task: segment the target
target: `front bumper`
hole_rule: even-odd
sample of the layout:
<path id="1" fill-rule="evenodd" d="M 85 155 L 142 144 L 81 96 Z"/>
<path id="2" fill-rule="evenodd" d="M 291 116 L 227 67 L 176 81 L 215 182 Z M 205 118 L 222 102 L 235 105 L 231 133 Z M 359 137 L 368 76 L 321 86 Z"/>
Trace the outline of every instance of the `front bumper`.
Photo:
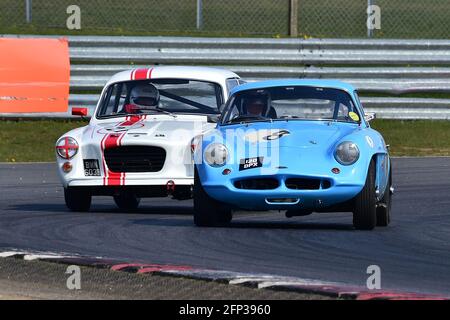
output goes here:
<path id="1" fill-rule="evenodd" d="M 283 186 L 270 190 L 259 190 L 237 189 L 236 187 L 228 185 L 208 185 L 203 187 L 209 195 L 217 200 L 231 205 L 235 208 L 250 210 L 280 210 L 297 209 L 319 211 L 345 202 L 355 197 L 362 189 L 363 185 L 334 185 L 327 189 L 313 190 L 293 190 Z"/>
<path id="2" fill-rule="evenodd" d="M 318 211 L 347 202 L 359 194 L 365 185 L 366 177 L 366 172 L 364 165 L 356 166 L 340 167 L 340 174 L 331 173 L 331 165 L 329 170 L 325 170 L 319 165 L 304 171 L 296 168 L 279 170 L 266 168 L 261 168 L 242 171 L 234 170 L 228 175 L 222 175 L 223 168 L 215 168 L 205 165 L 197 166 L 202 185 L 208 195 L 217 200 L 228 204 L 234 207 L 249 210 L 286 210 L 290 209 Z M 239 187 L 236 182 L 266 178 L 276 180 L 278 184 L 269 189 L 245 188 Z M 293 187 L 290 179 L 299 179 L 321 181 L 320 186 L 309 188 L 301 186 Z"/>
<path id="3" fill-rule="evenodd" d="M 159 186 L 166 185 L 170 181 L 177 185 L 186 185 L 186 186 L 194 184 L 194 178 L 156 178 L 138 179 L 134 179 L 126 178 L 122 185 L 117 180 L 117 183 L 111 184 L 105 184 L 105 179 L 100 177 L 94 179 L 90 178 L 76 178 L 66 181 L 67 184 L 64 186 L 70 187 L 93 186 L 124 186 L 122 187 L 131 186 Z"/>

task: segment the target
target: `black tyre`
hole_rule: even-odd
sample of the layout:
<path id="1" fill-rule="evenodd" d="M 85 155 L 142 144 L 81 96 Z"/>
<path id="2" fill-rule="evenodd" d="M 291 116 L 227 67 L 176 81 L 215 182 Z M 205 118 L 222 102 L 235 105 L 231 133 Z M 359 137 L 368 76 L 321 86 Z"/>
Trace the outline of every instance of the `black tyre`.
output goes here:
<path id="1" fill-rule="evenodd" d="M 216 200 L 212 198 L 207 194 L 203 188 L 199 179 L 198 173 L 195 168 L 194 185 L 193 191 L 194 197 L 194 221 L 195 225 L 203 227 L 214 227 L 223 226 L 231 222 L 232 218 L 231 209 L 227 205 Z"/>
<path id="2" fill-rule="evenodd" d="M 370 164 L 366 180 L 365 185 L 361 192 L 356 196 L 354 205 L 353 214 L 353 224 L 356 229 L 363 230 L 372 230 L 376 226 L 377 222 L 377 205 L 375 183 L 375 163 L 373 159 Z"/>
<path id="3" fill-rule="evenodd" d="M 133 211 L 137 209 L 140 203 L 140 198 L 136 197 L 136 195 L 129 193 L 125 193 L 120 195 L 116 196 L 113 197 L 115 202 L 119 209 L 127 211 Z"/>
<path id="4" fill-rule="evenodd" d="M 86 191 L 78 188 L 74 189 L 69 187 L 64 189 L 64 196 L 66 205 L 71 211 L 78 212 L 86 212 L 90 210 L 92 196 Z"/>
<path id="5" fill-rule="evenodd" d="M 377 226 L 384 227 L 388 226 L 390 222 L 391 218 L 391 212 L 392 200 L 391 196 L 392 177 L 392 173 L 390 172 L 388 185 L 387 186 L 382 199 L 378 205 L 377 208 Z"/>

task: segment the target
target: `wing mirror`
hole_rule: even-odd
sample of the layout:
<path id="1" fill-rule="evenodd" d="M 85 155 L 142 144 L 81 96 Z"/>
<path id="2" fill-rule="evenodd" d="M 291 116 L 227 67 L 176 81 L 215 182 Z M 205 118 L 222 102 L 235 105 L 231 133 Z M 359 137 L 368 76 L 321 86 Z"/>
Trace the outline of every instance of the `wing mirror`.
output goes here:
<path id="1" fill-rule="evenodd" d="M 367 122 L 371 122 L 372 120 L 376 119 L 376 113 L 372 112 L 367 112 L 369 113 L 365 113 L 364 118 Z"/>
<path id="2" fill-rule="evenodd" d="M 88 114 L 88 110 L 87 108 L 83 108 L 75 107 L 73 108 L 72 109 L 72 115 L 77 116 L 86 117 Z"/>

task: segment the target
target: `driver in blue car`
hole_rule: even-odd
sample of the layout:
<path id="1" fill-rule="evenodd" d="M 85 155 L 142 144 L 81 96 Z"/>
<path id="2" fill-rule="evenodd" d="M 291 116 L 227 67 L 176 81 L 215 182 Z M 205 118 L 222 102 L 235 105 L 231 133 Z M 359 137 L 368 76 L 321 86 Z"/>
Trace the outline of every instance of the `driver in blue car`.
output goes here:
<path id="1" fill-rule="evenodd" d="M 249 116 L 256 117 L 262 117 L 267 118 L 276 119 L 277 117 L 276 113 L 273 107 L 271 107 L 270 98 L 267 93 L 263 93 L 245 98 L 243 106 L 243 113 Z"/>
<path id="2" fill-rule="evenodd" d="M 254 116 L 265 116 L 267 109 L 267 101 L 261 97 L 251 97 L 246 99 L 245 100 L 245 104 L 244 104 L 246 111 L 247 115 Z"/>

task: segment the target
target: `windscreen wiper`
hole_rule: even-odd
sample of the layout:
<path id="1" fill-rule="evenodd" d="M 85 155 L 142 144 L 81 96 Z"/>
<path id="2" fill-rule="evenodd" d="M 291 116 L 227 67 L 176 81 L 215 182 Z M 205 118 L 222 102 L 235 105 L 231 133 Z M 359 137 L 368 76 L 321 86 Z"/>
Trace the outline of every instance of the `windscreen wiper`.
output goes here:
<path id="1" fill-rule="evenodd" d="M 171 116 L 175 118 L 177 117 L 176 115 L 171 112 L 164 110 L 158 107 L 153 107 L 155 108 L 150 108 L 146 109 L 148 108 L 142 109 L 142 108 L 139 110 L 144 111 L 155 111 L 161 113 L 163 113 Z"/>
<path id="2" fill-rule="evenodd" d="M 246 122 L 254 120 L 259 121 L 273 121 L 271 120 L 273 119 L 262 116 L 248 115 L 241 115 L 239 116 L 234 118 L 227 121 L 226 123 L 227 123 Z"/>

